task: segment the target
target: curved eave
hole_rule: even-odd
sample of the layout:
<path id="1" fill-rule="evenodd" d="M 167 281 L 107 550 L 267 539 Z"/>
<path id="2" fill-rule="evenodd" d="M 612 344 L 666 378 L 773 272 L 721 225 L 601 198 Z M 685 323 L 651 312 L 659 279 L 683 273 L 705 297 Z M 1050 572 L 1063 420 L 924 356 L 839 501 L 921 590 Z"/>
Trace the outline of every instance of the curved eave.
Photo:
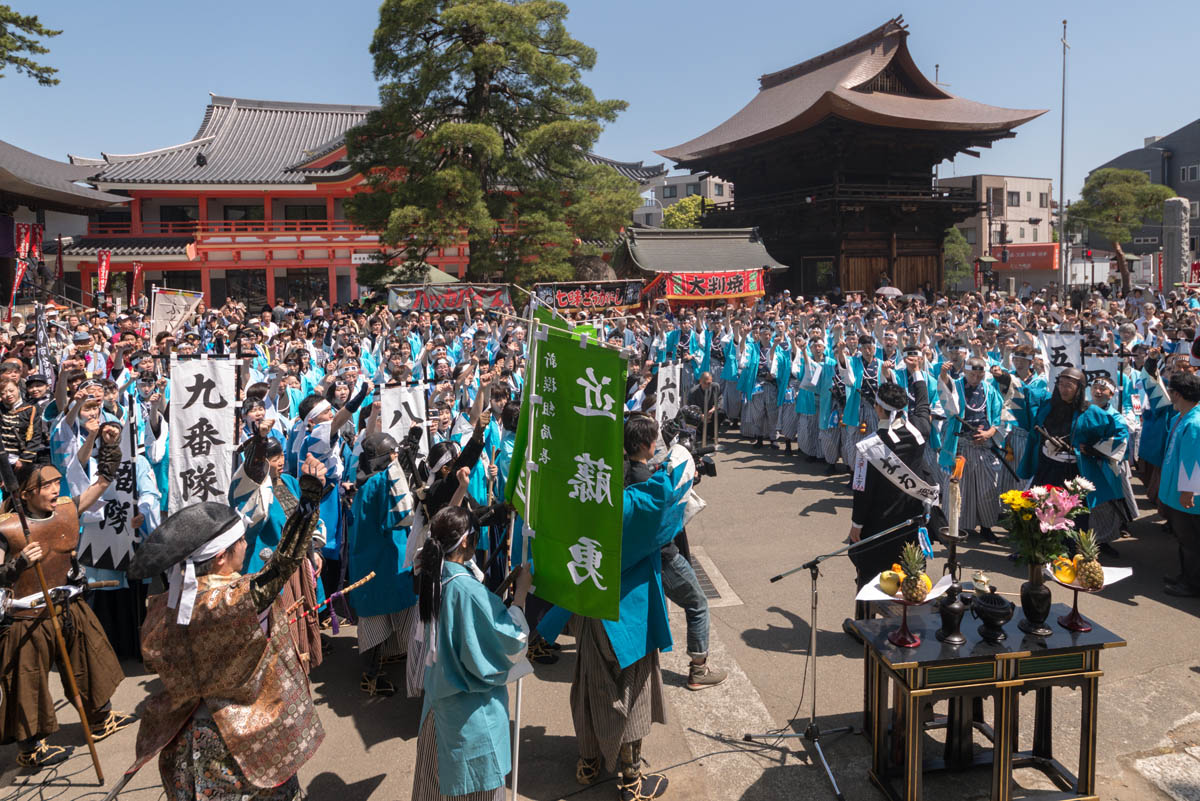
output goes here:
<path id="1" fill-rule="evenodd" d="M 702 136 L 673 148 L 655 151 L 659 155 L 682 165 L 761 144 L 812 128 L 829 115 L 864 124 L 898 129 L 974 133 L 1002 133 L 1044 114 L 1047 110 L 1020 110 L 995 107 L 952 96 L 944 99 L 928 99 L 878 93 L 867 93 L 840 88 L 825 93 L 802 113 L 783 124 L 718 144 L 692 150 L 692 145 L 707 139 L 723 129 L 740 127 L 738 118 L 753 105 L 754 101 L 733 117 Z"/>

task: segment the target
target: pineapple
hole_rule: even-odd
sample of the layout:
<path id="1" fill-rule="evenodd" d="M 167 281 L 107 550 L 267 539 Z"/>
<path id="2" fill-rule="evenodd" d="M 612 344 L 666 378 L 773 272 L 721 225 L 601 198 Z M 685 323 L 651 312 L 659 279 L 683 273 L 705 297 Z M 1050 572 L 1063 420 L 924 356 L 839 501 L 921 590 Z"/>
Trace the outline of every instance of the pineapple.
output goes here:
<path id="1" fill-rule="evenodd" d="M 1097 590 L 1102 588 L 1104 584 L 1104 574 L 1103 569 L 1098 560 L 1099 547 L 1092 530 L 1077 532 L 1074 536 L 1081 558 L 1076 574 L 1078 583 L 1085 588 Z"/>
<path id="2" fill-rule="evenodd" d="M 914 543 L 908 543 L 903 548 L 900 561 L 905 577 L 901 584 L 900 590 L 904 600 L 914 604 L 923 602 L 929 591 L 929 580 L 924 574 L 925 558 L 919 547 Z"/>

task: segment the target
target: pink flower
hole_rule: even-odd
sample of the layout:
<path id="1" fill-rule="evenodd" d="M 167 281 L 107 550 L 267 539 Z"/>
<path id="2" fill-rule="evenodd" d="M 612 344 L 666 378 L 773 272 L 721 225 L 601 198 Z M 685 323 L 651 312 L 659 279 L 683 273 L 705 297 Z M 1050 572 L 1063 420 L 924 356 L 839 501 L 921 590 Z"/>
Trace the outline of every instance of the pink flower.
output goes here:
<path id="1" fill-rule="evenodd" d="M 1048 532 L 1058 530 L 1067 530 L 1071 528 L 1072 524 L 1071 520 L 1057 510 L 1050 504 L 1038 509 L 1036 513 L 1042 532 Z"/>

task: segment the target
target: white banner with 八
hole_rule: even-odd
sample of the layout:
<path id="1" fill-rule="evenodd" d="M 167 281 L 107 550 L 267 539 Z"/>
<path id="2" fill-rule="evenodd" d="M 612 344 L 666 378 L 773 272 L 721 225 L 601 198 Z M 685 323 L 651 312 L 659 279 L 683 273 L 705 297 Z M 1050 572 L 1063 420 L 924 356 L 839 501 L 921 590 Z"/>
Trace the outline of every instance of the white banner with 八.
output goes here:
<path id="1" fill-rule="evenodd" d="M 429 454 L 429 440 L 426 413 L 425 384 L 411 385 L 386 386 L 382 391 L 381 430 L 392 435 L 399 443 L 408 435 L 413 425 L 420 425 L 424 432 L 419 440 L 419 452 L 423 458 Z"/>

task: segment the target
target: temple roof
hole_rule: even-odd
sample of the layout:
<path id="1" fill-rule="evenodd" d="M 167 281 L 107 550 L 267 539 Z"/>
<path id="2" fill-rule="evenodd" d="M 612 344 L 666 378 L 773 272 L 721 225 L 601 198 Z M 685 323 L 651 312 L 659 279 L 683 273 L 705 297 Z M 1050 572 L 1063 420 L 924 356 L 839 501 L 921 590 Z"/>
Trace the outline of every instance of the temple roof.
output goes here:
<path id="1" fill-rule="evenodd" d="M 103 185 L 144 184 L 301 184 L 350 178 L 354 171 L 344 159 L 312 166 L 344 147 L 345 132 L 362 123 L 375 106 L 284 102 L 213 96 L 196 135 L 187 142 L 153 151 L 123 155 L 103 153 L 101 159 L 71 156 L 72 165 L 78 165 L 84 175 Z M 641 162 L 618 162 L 588 153 L 588 161 L 606 164 L 641 184 L 667 173 L 663 165 L 646 166 Z"/>
<path id="2" fill-rule="evenodd" d="M 84 237 L 64 238 L 63 249 L 63 256 L 94 257 L 101 250 L 109 250 L 114 257 L 187 256 L 188 247 L 195 240 L 191 237 Z M 52 255 L 57 253 L 57 242 L 46 242 L 44 246 L 45 252 Z"/>
<path id="3" fill-rule="evenodd" d="M 96 172 L 93 167 L 80 166 L 48 159 L 0 140 L 0 194 L 11 195 L 30 203 L 64 211 L 77 211 L 87 209 L 102 209 L 128 202 L 129 198 L 100 191 L 77 184 Z"/>
<path id="4" fill-rule="evenodd" d="M 743 269 L 767 268 L 771 270 L 787 269 L 770 256 L 754 228 L 723 229 L 655 229 L 629 228 L 623 238 L 623 244 L 632 260 L 639 269 L 649 272 L 710 272 Z"/>
<path id="5" fill-rule="evenodd" d="M 686 143 L 655 152 L 681 165 L 805 131 L 831 116 L 876 126 L 908 130 L 993 133 L 1006 131 L 1040 116 L 1045 110 L 1016 110 L 986 105 L 945 93 L 918 70 L 907 48 L 908 30 L 899 16 L 860 38 L 800 64 L 760 77 L 760 91 L 745 107 L 712 130 Z"/>

